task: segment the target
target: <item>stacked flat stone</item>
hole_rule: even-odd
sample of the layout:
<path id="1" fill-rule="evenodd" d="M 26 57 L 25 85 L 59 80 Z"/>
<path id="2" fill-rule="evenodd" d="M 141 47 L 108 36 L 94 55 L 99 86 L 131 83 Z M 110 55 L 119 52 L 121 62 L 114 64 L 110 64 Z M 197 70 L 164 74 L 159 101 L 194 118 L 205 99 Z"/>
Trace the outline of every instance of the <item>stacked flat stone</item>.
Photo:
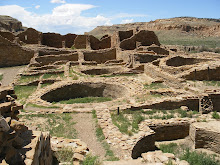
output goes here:
<path id="1" fill-rule="evenodd" d="M 23 108 L 23 106 L 15 100 L 16 96 L 12 87 L 0 87 L 0 164 L 8 164 L 12 165 L 23 164 L 33 165 L 38 164 L 46 164 L 50 165 L 52 161 L 52 154 L 50 144 L 50 137 L 48 133 L 44 133 L 37 131 L 32 131 L 27 128 L 24 123 L 20 122 L 17 116 L 19 114 L 19 110 Z"/>

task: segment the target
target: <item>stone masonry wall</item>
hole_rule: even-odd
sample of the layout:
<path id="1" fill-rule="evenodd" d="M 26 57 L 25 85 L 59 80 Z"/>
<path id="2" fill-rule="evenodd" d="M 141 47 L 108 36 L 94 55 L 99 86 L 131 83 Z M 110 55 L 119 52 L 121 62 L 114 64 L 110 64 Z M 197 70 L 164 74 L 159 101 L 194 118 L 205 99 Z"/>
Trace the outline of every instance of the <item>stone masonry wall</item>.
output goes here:
<path id="1" fill-rule="evenodd" d="M 8 32 L 4 32 L 0 31 L 0 36 L 2 36 L 2 37 L 7 39 L 12 42 L 13 40 L 14 42 L 15 36 L 12 34 L 14 33 Z"/>
<path id="2" fill-rule="evenodd" d="M 86 52 L 82 53 L 84 54 L 84 60 L 87 61 L 95 61 L 99 64 L 104 63 L 109 60 L 113 60 L 116 59 L 116 49 L 104 49 L 106 50 L 94 51 Z"/>
<path id="3" fill-rule="evenodd" d="M 143 30 L 141 31 L 140 31 L 131 37 L 122 41 L 120 44 L 120 48 L 126 50 L 134 50 L 137 46 L 137 42 L 139 42 L 141 46 L 149 46 L 153 44 L 160 46 L 158 45 L 160 45 L 159 41 L 157 37 L 153 31 L 149 31 Z"/>
<path id="4" fill-rule="evenodd" d="M 43 33 L 42 41 L 42 45 L 50 46 L 51 47 L 62 48 L 62 42 L 63 40 L 62 35 L 61 35 L 57 33 Z"/>
<path id="5" fill-rule="evenodd" d="M 42 37 L 42 33 L 32 28 L 29 28 L 23 32 L 18 34 L 17 37 L 19 37 L 20 40 L 27 44 L 38 44 L 39 40 L 41 43 Z"/>
<path id="6" fill-rule="evenodd" d="M 0 67 L 4 67 L 20 65 L 24 65 L 29 63 L 31 58 L 33 57 L 34 53 L 33 51 L 30 51 L 23 48 L 13 43 L 6 39 L 1 36 L 0 37 Z"/>

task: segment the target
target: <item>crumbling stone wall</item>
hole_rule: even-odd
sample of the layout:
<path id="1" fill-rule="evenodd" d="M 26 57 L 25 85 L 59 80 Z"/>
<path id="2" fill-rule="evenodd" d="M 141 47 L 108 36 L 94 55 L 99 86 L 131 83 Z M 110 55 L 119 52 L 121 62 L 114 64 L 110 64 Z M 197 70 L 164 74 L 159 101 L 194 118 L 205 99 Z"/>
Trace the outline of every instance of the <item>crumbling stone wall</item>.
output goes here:
<path id="1" fill-rule="evenodd" d="M 5 38 L 12 42 L 13 40 L 14 42 L 15 36 L 13 35 L 14 34 L 10 32 L 6 32 L 0 31 L 0 35 L 4 38 Z"/>
<path id="2" fill-rule="evenodd" d="M 131 108 L 132 110 L 145 109 L 151 109 L 168 110 L 174 110 L 180 108 L 182 106 L 186 106 L 191 110 L 199 111 L 199 99 L 197 98 L 187 98 L 189 99 L 178 100 L 174 101 L 176 100 L 169 100 L 161 102 L 148 105 L 145 105 L 137 107 L 133 107 Z"/>
<path id="3" fill-rule="evenodd" d="M 0 36 L 0 67 L 4 67 L 20 65 L 24 65 L 29 63 L 31 58 L 33 57 L 34 53 L 33 51 L 27 50 L 26 49 L 19 46 Z"/>
<path id="4" fill-rule="evenodd" d="M 215 93 L 217 94 L 209 94 L 210 99 L 211 98 L 213 105 L 213 111 L 215 111 L 220 112 L 220 107 L 219 109 L 220 105 L 220 93 Z"/>
<path id="5" fill-rule="evenodd" d="M 69 34 L 71 33 L 64 35 L 63 37 L 63 41 L 65 41 L 65 47 L 70 48 L 74 45 L 74 42 L 77 36 L 76 34 Z"/>
<path id="6" fill-rule="evenodd" d="M 51 47 L 62 48 L 62 42 L 63 40 L 62 35 L 61 35 L 57 33 L 43 33 L 42 41 L 42 45 L 50 46 Z"/>
<path id="7" fill-rule="evenodd" d="M 189 128 L 190 124 L 187 122 L 180 122 L 176 121 L 178 122 L 167 123 L 169 124 L 161 123 L 154 123 L 151 125 L 149 125 L 149 128 L 155 131 L 155 139 L 156 141 L 160 141 L 173 140 L 180 139 L 184 138 L 189 135 Z"/>
<path id="8" fill-rule="evenodd" d="M 159 41 L 157 37 L 153 31 L 142 30 L 135 34 L 131 37 L 122 41 L 120 44 L 120 48 L 126 50 L 133 50 L 137 48 L 137 42 L 141 43 L 140 44 L 140 46 L 149 46 L 153 44 L 160 46 L 158 45 L 160 45 Z"/>
<path id="9" fill-rule="evenodd" d="M 50 135 L 47 133 L 43 133 L 39 131 L 33 131 L 29 130 L 23 123 L 18 121 L 17 115 L 19 114 L 19 110 L 23 108 L 23 106 L 15 100 L 16 96 L 12 87 L 0 87 L 0 145 L 0 164 L 8 164 L 12 165 L 23 164 L 42 165 L 46 164 L 51 165 L 52 163 L 52 153 L 50 143 Z"/>
<path id="10" fill-rule="evenodd" d="M 83 55 L 84 53 L 84 60 L 87 61 L 95 61 L 99 64 L 104 63 L 109 60 L 113 60 L 116 59 L 116 49 L 112 48 L 114 49 L 108 49 L 97 51 L 84 52 Z"/>
<path id="11" fill-rule="evenodd" d="M 190 71 L 181 77 L 184 78 L 187 80 L 200 80 L 198 81 L 206 80 L 210 80 L 219 81 L 220 79 L 220 66 L 218 66 L 210 68 L 206 67 L 197 68 L 190 70 L 188 70 Z"/>
<path id="12" fill-rule="evenodd" d="M 160 47 L 161 46 L 156 45 L 152 45 L 147 48 L 148 51 L 152 51 L 158 54 L 163 55 L 169 55 L 169 51 L 165 49 Z"/>
<path id="13" fill-rule="evenodd" d="M 32 28 L 29 28 L 23 32 L 18 34 L 17 37 L 19 37 L 20 41 L 22 41 L 27 44 L 38 44 L 40 40 L 41 43 L 42 37 L 42 33 Z"/>
<path id="14" fill-rule="evenodd" d="M 164 56 L 155 55 L 147 54 L 139 54 L 135 53 L 134 56 L 134 60 L 139 62 L 142 63 L 148 63 L 158 59 L 159 58 L 163 58 Z"/>
<path id="15" fill-rule="evenodd" d="M 95 37 L 91 35 L 89 37 L 89 42 L 91 49 L 96 50 L 102 49 L 111 48 L 111 38 L 110 36 L 106 36 L 102 38 L 100 39 L 102 40 L 99 40 Z"/>
<path id="16" fill-rule="evenodd" d="M 74 43 L 74 48 L 79 49 L 86 49 L 88 46 L 88 35 L 78 35 L 75 40 Z"/>
<path id="17" fill-rule="evenodd" d="M 128 30 L 130 31 L 118 31 L 119 40 L 122 41 L 125 39 L 127 39 L 131 37 L 132 35 L 133 37 L 133 30 Z"/>
<path id="18" fill-rule="evenodd" d="M 37 57 L 36 56 L 35 61 L 39 63 L 40 65 L 40 66 L 52 64 L 58 61 L 78 61 L 78 53 L 71 53 L 73 54 L 68 54 L 52 55 L 48 55 Z"/>
<path id="19" fill-rule="evenodd" d="M 219 149 L 220 143 L 220 129 L 216 126 L 220 124 L 219 123 L 218 121 L 213 121 L 209 122 L 204 122 L 194 123 L 190 125 L 190 137 L 193 143 L 193 146 L 195 149 L 200 148 L 204 148 L 215 152 L 220 154 L 220 147 Z"/>
<path id="20" fill-rule="evenodd" d="M 185 58 L 180 56 L 176 56 L 176 57 L 171 58 L 167 60 L 166 64 L 169 66 L 173 66 L 176 67 L 186 65 L 191 65 L 202 62 L 207 61 L 206 59 L 189 58 Z"/>

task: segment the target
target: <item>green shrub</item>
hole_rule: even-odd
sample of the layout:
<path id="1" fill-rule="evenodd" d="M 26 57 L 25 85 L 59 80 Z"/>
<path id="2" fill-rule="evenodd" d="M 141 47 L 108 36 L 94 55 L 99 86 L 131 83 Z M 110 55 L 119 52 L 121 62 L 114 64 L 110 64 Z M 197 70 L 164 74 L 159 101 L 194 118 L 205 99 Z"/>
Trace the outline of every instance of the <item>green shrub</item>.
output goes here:
<path id="1" fill-rule="evenodd" d="M 200 151 L 200 153 L 195 151 L 191 151 L 188 149 L 186 149 L 184 153 L 180 158 L 180 159 L 185 160 L 191 165 L 220 165 L 220 162 L 214 159 L 216 158 L 212 155 L 208 155 L 205 153 L 201 153 Z"/>
<path id="2" fill-rule="evenodd" d="M 220 115 L 215 111 L 212 113 L 212 117 L 215 119 L 220 119 Z"/>
<path id="3" fill-rule="evenodd" d="M 101 163 L 99 161 L 97 156 L 93 156 L 90 154 L 88 154 L 85 158 L 82 163 L 82 165 L 100 165 Z"/>

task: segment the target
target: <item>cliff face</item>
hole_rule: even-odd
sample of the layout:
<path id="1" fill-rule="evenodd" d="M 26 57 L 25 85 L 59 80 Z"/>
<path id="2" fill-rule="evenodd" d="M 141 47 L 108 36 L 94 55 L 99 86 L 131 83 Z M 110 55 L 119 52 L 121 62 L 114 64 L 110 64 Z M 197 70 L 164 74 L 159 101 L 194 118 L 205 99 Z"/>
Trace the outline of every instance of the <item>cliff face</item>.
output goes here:
<path id="1" fill-rule="evenodd" d="M 158 19 L 154 21 L 146 22 L 142 22 L 134 23 L 124 24 L 109 26 L 99 26 L 97 27 L 93 30 L 89 32 L 90 35 L 99 36 L 107 34 L 111 35 L 112 34 L 116 31 L 122 31 L 134 29 L 141 30 L 165 31 L 170 30 L 176 30 L 180 32 L 184 32 L 191 33 L 199 35 L 220 37 L 220 19 L 207 19 L 203 18 L 185 17 L 177 17 L 179 18 L 163 19 Z"/>
<path id="2" fill-rule="evenodd" d="M 14 32 L 23 31 L 22 23 L 16 19 L 9 16 L 1 15 L 0 16 L 0 31 L 7 31 Z"/>

